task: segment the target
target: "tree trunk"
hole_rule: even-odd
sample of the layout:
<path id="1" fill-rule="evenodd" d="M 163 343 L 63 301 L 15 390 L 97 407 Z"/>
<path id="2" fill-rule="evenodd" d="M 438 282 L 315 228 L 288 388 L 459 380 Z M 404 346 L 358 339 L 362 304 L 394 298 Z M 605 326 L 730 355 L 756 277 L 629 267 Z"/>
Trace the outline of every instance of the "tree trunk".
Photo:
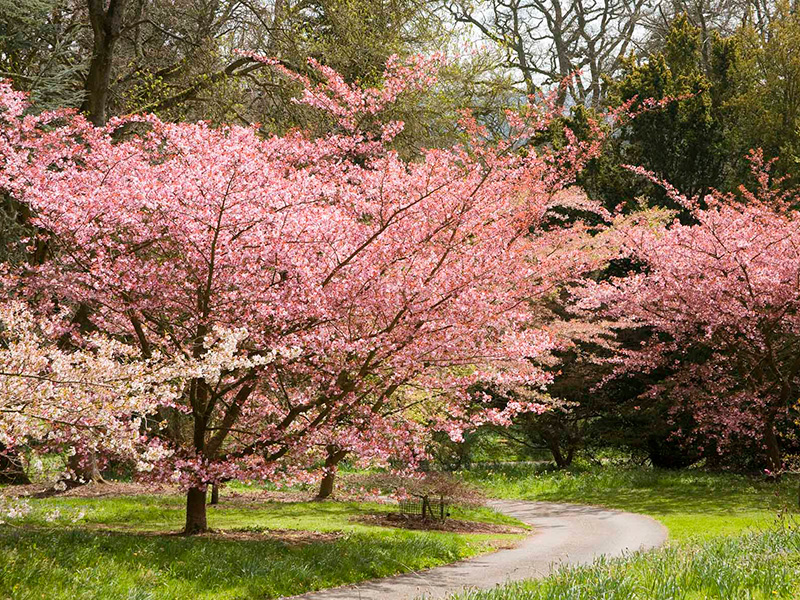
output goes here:
<path id="1" fill-rule="evenodd" d="M 572 458 L 572 452 L 570 451 L 568 458 L 565 458 L 560 445 L 558 433 L 547 436 L 543 436 L 550 451 L 557 468 L 562 469 L 566 468 L 570 465 Z"/>
<path id="2" fill-rule="evenodd" d="M 206 514 L 206 491 L 198 488 L 190 488 L 187 493 L 186 514 L 186 521 L 184 534 L 191 535 L 202 533 L 208 531 Z"/>
<path id="3" fill-rule="evenodd" d="M 573 461 L 575 454 L 576 450 L 576 446 L 570 440 L 567 454 L 564 464 L 565 468 L 570 467 Z"/>
<path id="4" fill-rule="evenodd" d="M 272 56 L 276 56 L 280 54 L 282 43 L 286 37 L 283 31 L 283 25 L 286 9 L 286 0 L 276 0 L 273 9 L 273 16 L 269 33 L 269 38 L 267 44 L 267 55 Z"/>
<path id="5" fill-rule="evenodd" d="M 212 490 L 211 494 L 210 505 L 217 505 L 219 502 L 219 487 L 216 483 L 212 485 Z"/>
<path id="6" fill-rule="evenodd" d="M 193 444 L 197 457 L 203 457 L 205 450 L 205 439 L 208 416 L 207 412 L 208 390 L 203 379 L 193 379 L 189 391 L 190 404 L 193 408 L 194 429 L 193 434 Z M 192 487 L 187 492 L 185 535 L 193 535 L 208 531 L 206 513 L 206 488 Z M 204 327 L 200 326 L 197 340 L 204 340 L 205 332 Z M 195 357 L 202 356 L 199 344 L 195 348 Z"/>
<path id="7" fill-rule="evenodd" d="M 4 445 L 0 444 L 0 483 L 18 485 L 31 483 L 24 469 L 19 455 L 16 451 L 7 449 Z"/>
<path id="8" fill-rule="evenodd" d="M 331 470 L 326 472 L 326 473 L 322 479 L 318 493 L 315 499 L 318 500 L 324 500 L 330 497 L 334 491 L 335 483 L 335 470 Z"/>
<path id="9" fill-rule="evenodd" d="M 774 424 L 771 420 L 767 422 L 765 429 L 764 440 L 766 450 L 768 468 L 774 478 L 779 478 L 783 467 L 782 459 L 778 440 L 774 428 Z"/>
<path id="10" fill-rule="evenodd" d="M 550 444 L 550 450 L 555 463 L 558 469 L 562 469 L 566 466 L 564 457 L 561 452 L 560 447 L 556 444 Z"/>
<path id="11" fill-rule="evenodd" d="M 97 126 L 105 125 L 107 118 L 107 107 L 113 62 L 114 47 L 122 31 L 124 13 L 127 0 L 109 0 L 107 10 L 103 0 L 88 0 L 89 16 L 93 33 L 93 50 L 88 73 L 84 88 L 86 92 L 86 97 L 81 107 L 82 111 L 86 112 L 91 122 Z"/>
<path id="12" fill-rule="evenodd" d="M 81 107 L 82 111 L 86 113 L 90 121 L 97 126 L 104 126 L 107 120 L 107 108 L 113 53 L 113 44 L 108 44 L 101 41 L 96 44 L 85 85 L 86 97 Z"/>
<path id="13" fill-rule="evenodd" d="M 315 500 L 320 501 L 327 499 L 333 494 L 335 483 L 336 472 L 338 464 L 343 460 L 348 452 L 341 450 L 336 446 L 330 445 L 326 448 L 327 454 L 325 464 L 325 474 L 322 479 L 318 493 Z"/>
<path id="14" fill-rule="evenodd" d="M 77 479 L 72 480 L 73 484 L 86 483 L 106 483 L 99 470 L 96 453 L 93 449 L 83 462 L 80 455 L 75 454 L 69 458 L 69 469 L 73 472 Z"/>

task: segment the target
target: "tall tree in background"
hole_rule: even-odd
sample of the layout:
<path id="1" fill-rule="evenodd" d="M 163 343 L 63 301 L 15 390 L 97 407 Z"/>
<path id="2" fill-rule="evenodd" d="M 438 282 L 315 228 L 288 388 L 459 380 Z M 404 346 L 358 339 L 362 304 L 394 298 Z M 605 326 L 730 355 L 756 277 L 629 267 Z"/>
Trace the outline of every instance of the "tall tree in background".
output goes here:
<path id="1" fill-rule="evenodd" d="M 235 51 L 257 51 L 280 58 L 295 69 L 305 70 L 305 59 L 310 56 L 340 71 L 348 81 L 377 82 L 390 54 L 406 55 L 440 46 L 441 32 L 417 0 L 319 0 L 312 2 L 253 0 L 35 0 L 25 7 L 15 0 L 0 1 L 0 62 L 4 76 L 12 78 L 17 89 L 31 92 L 38 110 L 66 106 L 80 107 L 95 124 L 102 124 L 111 116 L 150 111 L 168 120 L 207 119 L 216 122 L 263 123 L 269 131 L 283 131 L 296 126 L 306 127 L 309 114 L 289 102 L 293 94 L 263 65 Z"/>
<path id="2" fill-rule="evenodd" d="M 662 49 L 643 58 L 629 57 L 619 77 L 609 84 L 609 100 L 612 104 L 632 100 L 674 98 L 660 110 L 646 113 L 627 124 L 602 157 L 586 170 L 582 182 L 592 196 L 612 206 L 644 195 L 650 203 L 665 203 L 678 209 L 658 187 L 632 177 L 620 167 L 621 163 L 644 166 L 691 195 L 702 195 L 712 188 L 722 191 L 735 191 L 742 182 L 753 182 L 747 158 L 750 149 L 762 148 L 766 156 L 779 158 L 772 169 L 776 175 L 798 175 L 797 157 L 800 146 L 800 104 L 796 90 L 800 81 L 800 69 L 795 50 L 800 41 L 800 20 L 787 3 L 777 3 L 763 32 L 745 22 L 731 34 L 725 35 L 693 25 L 689 15 L 679 15 L 673 22 Z"/>
<path id="3" fill-rule="evenodd" d="M 800 17 L 794 3 L 782 0 L 776 3 L 776 8 L 767 27 L 762 30 L 753 26 L 745 26 L 737 37 L 741 45 L 743 61 L 740 71 L 743 89 L 734 107 L 740 115 L 741 127 L 736 133 L 738 146 L 745 151 L 751 148 L 762 148 L 767 157 L 777 157 L 776 174 L 800 175 L 797 158 L 800 154 L 800 58 L 797 54 L 797 49 L 800 44 Z"/>
<path id="4" fill-rule="evenodd" d="M 497 45 L 504 53 L 504 67 L 519 72 L 525 93 L 532 94 L 542 87 L 556 84 L 582 70 L 586 73 L 570 80 L 569 91 L 574 101 L 599 107 L 603 99 L 603 76 L 613 76 L 622 65 L 622 60 L 634 46 L 637 29 L 653 7 L 648 0 L 572 0 L 564 2 L 557 0 L 490 0 L 474 3 L 457 0 L 445 0 L 444 7 L 456 21 L 473 27 L 486 41 Z"/>
<path id="5" fill-rule="evenodd" d="M 755 27 L 760 31 L 765 31 L 776 9 L 776 3 L 771 0 L 672 0 L 665 2 L 660 2 L 642 23 L 646 34 L 641 41 L 640 48 L 645 53 L 656 53 L 664 48 L 673 26 L 673 21 L 679 17 L 685 17 L 693 27 L 697 28 L 700 39 L 703 63 L 707 69 L 711 61 L 711 51 L 716 34 L 725 37 L 734 35 L 745 23 Z"/>
<path id="6" fill-rule="evenodd" d="M 16 88 L 28 92 L 38 111 L 66 106 L 77 107 L 82 103 L 84 93 L 80 82 L 88 56 L 81 57 L 76 55 L 75 49 L 81 34 L 82 20 L 78 14 L 61 8 L 65 2 L 50 0 L 33 0 L 24 3 L 17 0 L 1 0 L 0 8 L 0 77 L 12 79 Z"/>
<path id="7" fill-rule="evenodd" d="M 657 204 L 665 203 L 677 209 L 660 189 L 638 179 L 619 166 L 623 164 L 642 166 L 673 182 L 691 195 L 706 193 L 710 188 L 723 188 L 729 174 L 743 158 L 746 151 L 733 144 L 736 122 L 730 103 L 738 94 L 738 72 L 741 54 L 737 40 L 714 35 L 708 71 L 704 63 L 700 30 L 691 25 L 687 17 L 681 16 L 674 21 L 663 50 L 640 61 L 633 56 L 624 60 L 620 77 L 609 84 L 609 102 L 615 103 L 635 102 L 633 109 L 652 99 L 671 100 L 659 109 L 645 112 L 625 125 L 604 158 L 587 171 L 584 183 L 591 194 L 611 206 L 624 202 L 634 202 L 637 197 L 644 195 Z"/>

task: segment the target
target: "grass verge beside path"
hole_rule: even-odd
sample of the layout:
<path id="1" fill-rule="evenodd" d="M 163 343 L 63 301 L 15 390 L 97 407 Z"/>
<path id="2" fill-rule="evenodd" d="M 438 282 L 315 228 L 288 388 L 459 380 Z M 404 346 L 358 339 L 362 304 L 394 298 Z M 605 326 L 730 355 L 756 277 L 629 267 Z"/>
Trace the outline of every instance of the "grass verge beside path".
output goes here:
<path id="1" fill-rule="evenodd" d="M 789 477 L 775 483 L 752 477 L 731 474 L 707 473 L 699 470 L 667 471 L 639 467 L 609 466 L 573 469 L 566 471 L 545 471 L 532 465 L 502 465 L 481 467 L 458 473 L 461 477 L 483 488 L 488 495 L 499 498 L 569 502 L 596 505 L 650 515 L 668 527 L 671 540 L 707 539 L 721 535 L 733 535 L 770 526 L 780 511 L 798 511 L 798 479 Z"/>
<path id="2" fill-rule="evenodd" d="M 246 600 L 275 598 L 448 563 L 515 542 L 518 536 L 402 530 L 365 524 L 358 517 L 391 509 L 385 505 L 353 502 L 265 502 L 250 498 L 235 498 L 209 509 L 209 525 L 220 532 L 216 535 L 188 538 L 168 533 L 180 529 L 183 517 L 183 499 L 177 496 L 63 497 L 31 501 L 35 510 L 24 520 L 0 527 L 0 600 L 70 600 L 87 599 L 120 600 Z M 521 523 L 486 508 L 453 510 L 453 517 L 517 526 Z M 82 520 L 72 524 L 72 517 L 84 512 Z M 51 522 L 56 508 L 61 516 Z"/>
<path id="3" fill-rule="evenodd" d="M 738 475 L 707 473 L 697 470 L 672 471 L 611 465 L 556 472 L 537 469 L 531 465 L 505 465 L 472 469 L 459 475 L 480 486 L 490 495 L 503 498 L 569 502 L 598 505 L 650 515 L 662 522 L 669 530 L 670 540 L 665 548 L 616 559 L 602 559 L 589 566 L 565 568 L 544 579 L 511 584 L 486 591 L 477 591 L 455 596 L 450 600 L 763 600 L 770 598 L 800 600 L 800 526 L 797 515 L 797 478 L 787 478 L 778 483 Z"/>
<path id="4" fill-rule="evenodd" d="M 543 580 L 516 583 L 485 591 L 475 591 L 453 596 L 451 600 L 736 600 L 796 599 L 800 596 L 800 533 L 797 529 L 783 528 L 768 532 L 752 533 L 737 537 L 719 537 L 697 546 L 678 544 L 658 550 L 618 559 L 600 559 L 590 566 L 566 568 Z"/>

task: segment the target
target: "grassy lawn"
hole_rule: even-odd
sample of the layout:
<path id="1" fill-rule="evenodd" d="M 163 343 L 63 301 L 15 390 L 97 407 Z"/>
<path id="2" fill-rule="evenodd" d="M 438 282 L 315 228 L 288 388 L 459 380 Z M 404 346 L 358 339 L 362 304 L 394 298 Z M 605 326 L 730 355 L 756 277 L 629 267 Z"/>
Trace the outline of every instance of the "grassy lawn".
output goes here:
<path id="1" fill-rule="evenodd" d="M 209 507 L 209 525 L 220 533 L 192 539 L 174 535 L 183 524 L 183 497 L 172 495 L 58 497 L 33 501 L 34 511 L 23 520 L 0 527 L 0 599 L 89 600 L 235 599 L 246 600 L 275 598 L 451 562 L 512 542 L 517 536 L 404 530 L 361 522 L 360 517 L 393 510 L 389 505 L 353 502 L 268 502 L 251 491 L 230 489 L 218 507 Z M 664 549 L 617 559 L 602 560 L 588 567 L 565 569 L 548 578 L 459 596 L 457 600 L 755 600 L 800 598 L 800 533 L 796 524 L 797 480 L 787 479 L 778 484 L 748 477 L 691 470 L 673 472 L 612 465 L 552 473 L 528 464 L 475 468 L 458 476 L 481 486 L 489 496 L 595 504 L 653 515 L 669 528 L 671 543 Z M 485 508 L 452 508 L 452 518 L 517 526 L 519 522 Z"/>
<path id="2" fill-rule="evenodd" d="M 672 540 L 707 539 L 721 535 L 739 534 L 744 531 L 761 529 L 775 522 L 777 514 L 782 511 L 798 511 L 798 479 L 787 477 L 777 484 L 756 478 L 730 474 L 706 473 L 699 470 L 667 471 L 636 467 L 607 466 L 575 469 L 568 471 L 545 471 L 532 465 L 503 465 L 475 468 L 458 475 L 484 488 L 489 496 L 504 498 L 572 502 L 605 506 L 653 516 L 666 526 Z"/>
<path id="3" fill-rule="evenodd" d="M 138 496 L 86 498 L 62 497 L 32 501 L 35 509 L 26 519 L 0 527 L 0 598 L 18 600 L 103 599 L 113 600 L 210 599 L 221 600 L 274 598 L 447 563 L 511 543 L 519 537 L 506 534 L 460 534 L 448 532 L 412 531 L 359 523 L 358 517 L 392 509 L 386 505 L 350 502 L 267 502 L 245 497 L 229 499 L 209 509 L 209 525 L 221 533 L 189 539 L 169 533 L 181 529 L 183 499 L 177 496 Z M 486 508 L 451 510 L 454 518 L 513 525 L 520 524 Z M 79 512 L 86 515 L 77 523 L 71 521 Z M 55 508 L 62 516 L 51 522 Z"/>

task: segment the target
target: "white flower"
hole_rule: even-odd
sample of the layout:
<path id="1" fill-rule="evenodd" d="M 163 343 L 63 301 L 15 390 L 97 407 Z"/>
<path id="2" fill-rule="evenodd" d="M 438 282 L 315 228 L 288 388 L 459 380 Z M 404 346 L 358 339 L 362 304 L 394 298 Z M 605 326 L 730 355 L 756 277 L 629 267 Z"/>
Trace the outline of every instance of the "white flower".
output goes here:
<path id="1" fill-rule="evenodd" d="M 53 522 L 60 518 L 61 514 L 60 509 L 57 508 L 45 516 L 45 520 L 48 522 Z"/>

